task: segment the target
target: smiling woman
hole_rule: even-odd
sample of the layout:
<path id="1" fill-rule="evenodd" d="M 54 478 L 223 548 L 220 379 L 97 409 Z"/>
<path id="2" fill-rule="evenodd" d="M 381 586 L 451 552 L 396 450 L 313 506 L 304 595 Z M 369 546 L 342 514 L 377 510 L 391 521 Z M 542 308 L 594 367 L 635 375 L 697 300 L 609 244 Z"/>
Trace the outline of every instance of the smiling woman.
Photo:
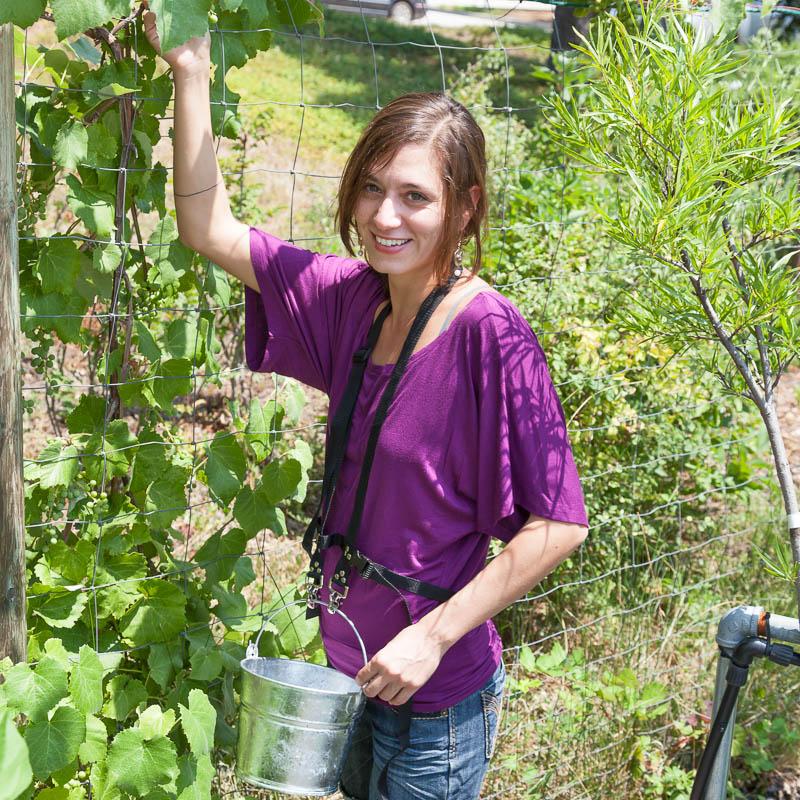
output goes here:
<path id="1" fill-rule="evenodd" d="M 442 94 L 405 94 L 381 110 L 364 131 L 343 172 L 336 220 L 350 258 L 315 254 L 234 219 L 214 151 L 209 110 L 209 44 L 207 36 L 165 53 L 175 81 L 175 199 L 181 240 L 244 282 L 246 289 L 246 358 L 250 369 L 287 374 L 329 394 L 331 408 L 321 500 L 303 541 L 310 557 L 309 598 L 348 613 L 366 645 L 366 666 L 347 626 L 336 614 L 321 614 L 320 627 L 330 665 L 357 680 L 369 700 L 342 779 L 344 795 L 361 800 L 477 800 L 496 737 L 504 677 L 501 642 L 490 618 L 536 585 L 584 540 L 587 524 L 581 489 L 566 433 L 564 417 L 536 337 L 516 307 L 480 279 L 481 235 L 486 216 L 484 135 L 466 108 Z M 486 558 L 492 536 L 507 544 L 487 566 Z M 474 256 L 468 270 L 462 266 L 461 246 L 472 239 Z M 150 43 L 159 48 L 151 14 L 145 24 Z"/>

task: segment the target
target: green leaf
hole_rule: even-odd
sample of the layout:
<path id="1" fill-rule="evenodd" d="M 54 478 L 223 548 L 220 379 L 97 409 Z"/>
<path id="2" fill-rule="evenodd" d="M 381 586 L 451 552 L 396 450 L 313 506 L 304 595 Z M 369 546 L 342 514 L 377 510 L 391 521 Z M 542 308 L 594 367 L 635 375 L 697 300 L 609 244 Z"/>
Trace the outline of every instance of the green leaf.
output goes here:
<path id="1" fill-rule="evenodd" d="M 50 719 L 43 719 L 31 724 L 25 731 L 25 740 L 28 746 L 33 773 L 39 780 L 44 780 L 54 772 L 70 764 L 77 756 L 79 748 L 85 737 L 85 721 L 83 715 L 70 706 L 59 706 Z"/>
<path id="2" fill-rule="evenodd" d="M 81 36 L 67 44 L 79 58 L 96 66 L 100 63 L 102 57 L 101 53 L 86 36 Z"/>
<path id="3" fill-rule="evenodd" d="M 207 582 L 213 584 L 226 580 L 231 576 L 236 561 L 245 551 L 248 540 L 243 530 L 236 528 L 224 534 L 215 533 L 202 545 L 195 555 L 195 562 L 204 568 Z"/>
<path id="4" fill-rule="evenodd" d="M 271 623 L 277 630 L 281 646 L 287 653 L 293 653 L 297 651 L 307 652 L 307 648 L 318 634 L 319 628 L 317 619 L 307 619 L 302 611 L 298 614 L 298 606 L 280 609 L 272 619 Z M 279 608 L 283 605 L 282 601 L 275 604 L 274 608 Z"/>
<path id="5" fill-rule="evenodd" d="M 44 291 L 67 294 L 73 291 L 74 284 L 87 262 L 87 258 L 79 251 L 77 242 L 61 237 L 51 237 L 40 250 L 35 268 Z"/>
<path id="6" fill-rule="evenodd" d="M 130 462 L 134 456 L 137 440 L 128 427 L 128 421 L 121 419 L 116 419 L 105 425 L 105 437 L 102 431 L 93 434 L 87 441 L 84 449 L 86 453 L 98 454 L 87 460 L 87 473 L 93 473 L 93 477 L 98 480 L 103 477 L 104 471 L 106 479 L 117 476 L 124 476 L 128 474 Z"/>
<path id="7" fill-rule="evenodd" d="M 69 486 L 77 473 L 79 468 L 78 452 L 76 448 L 70 445 L 66 446 L 60 440 L 53 440 L 41 452 L 36 462 L 29 462 L 25 468 L 25 480 L 36 481 L 44 488 L 65 487 Z"/>
<path id="8" fill-rule="evenodd" d="M 87 764 L 105 760 L 106 756 L 108 735 L 106 728 L 102 721 L 98 718 L 90 714 L 86 714 L 86 738 L 79 748 L 78 754 L 81 761 Z"/>
<path id="9" fill-rule="evenodd" d="M 167 736 L 169 732 L 175 724 L 176 720 L 176 715 L 174 709 L 169 709 L 165 712 L 157 705 L 150 705 L 139 714 L 138 729 L 142 732 L 146 739 L 150 739 L 159 736 Z"/>
<path id="10" fill-rule="evenodd" d="M 129 11 L 129 4 L 124 0 L 51 0 L 50 4 L 55 20 L 57 37 L 61 39 L 80 33 L 114 19 L 123 18 Z"/>
<path id="11" fill-rule="evenodd" d="M 222 669 L 223 661 L 223 657 L 221 651 L 215 646 L 201 648 L 194 652 L 190 658 L 191 670 L 191 679 L 197 681 L 210 681 L 217 677 Z"/>
<path id="12" fill-rule="evenodd" d="M 211 789 L 212 781 L 215 771 L 209 755 L 202 755 L 195 759 L 192 765 L 194 774 L 192 782 L 178 793 L 178 800 L 210 800 L 211 796 Z"/>
<path id="13" fill-rule="evenodd" d="M 148 254 L 157 273 L 150 277 L 156 285 L 165 287 L 179 283 L 181 279 L 191 267 L 193 256 L 192 252 L 179 242 L 177 227 L 174 219 L 170 216 L 164 216 L 158 222 L 148 242 Z"/>
<path id="14" fill-rule="evenodd" d="M 29 719 L 36 721 L 45 718 L 48 712 L 63 698 L 67 695 L 67 674 L 65 668 L 53 657 L 47 656 L 40 659 L 34 671 L 25 663 L 15 665 L 6 673 L 4 686 L 9 709 L 24 713 Z"/>
<path id="15" fill-rule="evenodd" d="M 216 721 L 216 712 L 204 692 L 198 689 L 192 689 L 189 694 L 189 704 L 188 708 L 179 703 L 181 724 L 194 756 L 208 755 L 211 751 L 214 743 L 214 732 Z"/>
<path id="16" fill-rule="evenodd" d="M 119 246 L 112 244 L 108 244 L 103 246 L 95 248 L 92 255 L 94 269 L 102 274 L 111 275 L 116 271 L 122 261 L 122 251 Z"/>
<path id="17" fill-rule="evenodd" d="M 163 362 L 158 369 L 158 375 L 153 383 L 153 395 L 161 408 L 171 408 L 174 398 L 189 394 L 192 390 L 192 374 L 193 370 L 191 362 L 187 359 L 181 358 L 174 358 Z"/>
<path id="18" fill-rule="evenodd" d="M 237 494 L 234 509 L 234 517 L 249 539 L 264 529 L 270 530 L 277 535 L 286 535 L 288 532 L 286 527 L 285 516 L 282 510 L 270 504 L 266 491 L 261 485 L 254 491 L 246 486 Z"/>
<path id="19" fill-rule="evenodd" d="M 239 443 L 233 435 L 219 432 L 207 449 L 207 460 L 205 468 L 208 486 L 215 498 L 222 504 L 230 503 L 242 486 L 247 466 L 246 458 Z"/>
<path id="20" fill-rule="evenodd" d="M 178 642 L 169 642 L 167 643 L 150 645 L 148 657 L 148 666 L 150 670 L 150 677 L 165 691 L 173 674 L 183 666 L 182 645 Z"/>
<path id="21" fill-rule="evenodd" d="M 217 600 L 217 605 L 213 610 L 219 619 L 230 629 L 235 629 L 245 621 L 249 615 L 246 599 L 241 594 L 229 592 L 219 585 L 211 585 L 211 593 L 213 598 Z"/>
<path id="22" fill-rule="evenodd" d="M 151 581 L 140 587 L 143 597 L 123 618 L 121 632 L 126 641 L 135 646 L 169 641 L 185 628 L 186 620 L 185 608 L 186 604 L 186 596 L 178 586 L 162 581 Z"/>
<path id="23" fill-rule="evenodd" d="M 274 403 L 263 408 L 258 399 L 254 398 L 250 403 L 248 421 L 245 431 L 245 440 L 253 450 L 258 461 L 262 461 L 270 451 L 271 441 L 274 436 L 271 431 L 274 415 Z"/>
<path id="24" fill-rule="evenodd" d="M 211 296 L 218 306 L 226 307 L 230 304 L 231 290 L 228 274 L 220 267 L 211 262 L 206 276 L 204 288 Z"/>
<path id="25" fill-rule="evenodd" d="M 0 786 L 0 800 L 15 800 L 28 786 L 33 778 L 27 744 L 14 725 L 12 717 L 8 712 L 0 712 L 0 773 L 4 777 Z"/>
<path id="26" fill-rule="evenodd" d="M 45 11 L 46 0 L 0 0 L 0 24 L 4 24 L 10 22 L 17 26 L 24 28 L 31 26 L 41 15 Z"/>
<path id="27" fill-rule="evenodd" d="M 148 739 L 142 731 L 132 728 L 119 732 L 110 745 L 107 761 L 108 777 L 116 786 L 135 797 L 143 797 L 156 787 L 168 784 L 176 777 L 178 771 L 175 747 L 169 739 L 161 735 Z"/>
<path id="28" fill-rule="evenodd" d="M 100 659 L 92 648 L 84 644 L 80 649 L 78 662 L 74 665 L 70 679 L 70 691 L 75 707 L 87 714 L 91 714 L 99 710 L 103 703 L 103 693 L 102 689 L 103 669 Z"/>
<path id="29" fill-rule="evenodd" d="M 198 347 L 200 339 L 197 326 L 193 321 L 182 319 L 177 319 L 170 323 L 167 329 L 164 342 L 166 349 L 173 358 L 180 359 L 192 359 Z"/>
<path id="30" fill-rule="evenodd" d="M 117 675 L 110 680 L 107 686 L 108 699 L 102 710 L 103 715 L 118 721 L 124 721 L 132 710 L 147 699 L 147 693 L 143 684 L 138 679 L 132 679 L 122 675 Z"/>
<path id="31" fill-rule="evenodd" d="M 88 153 L 88 133 L 86 128 L 80 120 L 72 120 L 61 128 L 56 136 L 53 152 L 54 161 L 60 166 L 72 170 L 80 164 L 86 162 Z"/>
<path id="32" fill-rule="evenodd" d="M 161 358 L 161 351 L 149 330 L 142 322 L 137 320 L 135 324 L 138 340 L 138 346 L 139 350 L 150 362 L 158 362 Z"/>
<path id="33" fill-rule="evenodd" d="M 66 418 L 68 431 L 72 434 L 83 433 L 95 433 L 103 429 L 106 406 L 105 399 L 99 396 L 86 394 L 81 396 L 78 404 Z"/>
<path id="34" fill-rule="evenodd" d="M 275 505 L 294 494 L 302 478 L 302 464 L 294 458 L 285 458 L 272 460 L 262 472 L 261 484 L 269 505 Z"/>
<path id="35" fill-rule="evenodd" d="M 68 205 L 75 215 L 83 221 L 89 230 L 95 232 L 99 237 L 104 238 L 110 237 L 114 230 L 114 199 L 111 195 L 95 190 L 84 187 L 74 175 L 67 175 L 66 182 L 70 190 L 67 196 Z"/>
<path id="36" fill-rule="evenodd" d="M 163 53 L 187 42 L 190 38 L 203 36 L 208 30 L 208 12 L 211 6 L 211 0 L 151 0 L 150 7 L 156 14 L 157 30 Z"/>
<path id="37" fill-rule="evenodd" d="M 73 591 L 60 591 L 51 588 L 43 600 L 32 595 L 29 599 L 28 610 L 40 617 L 49 625 L 54 628 L 71 628 L 79 619 L 89 600 L 87 592 Z"/>

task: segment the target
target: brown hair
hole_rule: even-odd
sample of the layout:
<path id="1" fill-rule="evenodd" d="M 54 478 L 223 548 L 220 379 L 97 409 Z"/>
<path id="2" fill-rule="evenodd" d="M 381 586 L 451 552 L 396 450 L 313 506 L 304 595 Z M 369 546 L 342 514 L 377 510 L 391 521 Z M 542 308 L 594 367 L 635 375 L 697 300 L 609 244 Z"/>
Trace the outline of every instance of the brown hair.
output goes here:
<path id="1" fill-rule="evenodd" d="M 335 223 L 347 251 L 354 256 L 353 236 L 356 231 L 354 216 L 356 204 L 371 171 L 388 165 L 400 149 L 407 145 L 430 144 L 439 161 L 444 188 L 444 221 L 434 257 L 434 273 L 439 283 L 443 283 L 452 271 L 454 253 L 459 242 L 474 239 L 474 255 L 471 265 L 463 265 L 474 273 L 480 268 L 482 250 L 481 237 L 487 219 L 485 138 L 479 126 L 466 108 L 443 93 L 409 93 L 395 99 L 377 113 L 366 127 L 345 165 L 339 188 Z M 473 213 L 462 232 L 461 217 L 463 210 L 473 207 L 469 191 L 472 186 L 479 187 L 480 195 Z"/>

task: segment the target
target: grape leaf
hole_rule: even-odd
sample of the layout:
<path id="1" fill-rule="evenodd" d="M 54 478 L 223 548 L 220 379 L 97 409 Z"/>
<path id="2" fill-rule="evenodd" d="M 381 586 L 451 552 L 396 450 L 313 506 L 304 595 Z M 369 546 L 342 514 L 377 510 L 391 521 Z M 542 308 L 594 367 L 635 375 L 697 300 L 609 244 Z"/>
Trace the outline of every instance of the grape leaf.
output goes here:
<path id="1" fill-rule="evenodd" d="M 27 744 L 14 725 L 11 714 L 7 712 L 0 712 L 0 773 L 4 777 L 0 787 L 0 800 L 15 800 L 30 784 L 33 776 L 29 756 Z"/>
<path id="2" fill-rule="evenodd" d="M 105 193 L 84 187 L 74 175 L 67 175 L 66 182 L 70 190 L 67 196 L 68 205 L 75 215 L 82 220 L 90 231 L 95 231 L 99 237 L 110 237 L 114 229 L 114 197 Z"/>
<path id="3" fill-rule="evenodd" d="M 94 433 L 103 430 L 106 402 L 103 397 L 88 394 L 81 396 L 78 404 L 67 417 L 67 429 L 71 434 L 86 433 Z"/>
<path id="4" fill-rule="evenodd" d="M 247 465 L 245 456 L 240 445 L 234 436 L 229 434 L 219 433 L 208 447 L 207 452 L 208 457 L 205 469 L 209 488 L 217 500 L 223 504 L 228 504 L 242 487 Z"/>
<path id="5" fill-rule="evenodd" d="M 192 781 L 189 785 L 182 789 L 178 795 L 178 800 L 207 800 L 211 795 L 211 787 L 214 774 L 214 769 L 209 755 L 203 755 L 195 759 L 190 768 L 194 774 L 192 776 Z"/>
<path id="6" fill-rule="evenodd" d="M 180 358 L 175 358 L 163 362 L 158 369 L 158 374 L 153 383 L 153 394 L 154 398 L 161 408 L 170 408 L 176 397 L 189 394 L 192 389 L 192 364 L 188 359 Z"/>
<path id="7" fill-rule="evenodd" d="M 151 0 L 150 5 L 151 10 L 156 13 L 157 29 L 162 52 L 166 52 L 185 43 L 191 38 L 205 35 L 208 29 L 208 15 L 211 5 L 211 0 Z"/>
<path id="8" fill-rule="evenodd" d="M 31 481 L 38 481 L 43 488 L 66 487 L 72 482 L 79 469 L 78 452 L 76 448 L 70 445 L 62 447 L 63 443 L 57 439 L 47 445 L 41 452 L 36 462 L 31 462 L 25 466 L 25 479 Z"/>
<path id="9" fill-rule="evenodd" d="M 85 737 L 85 719 L 79 712 L 70 706 L 59 706 L 50 719 L 43 719 L 32 723 L 25 731 L 25 740 L 29 748 L 31 766 L 34 774 L 39 780 L 44 780 L 54 772 L 70 764 L 77 756 L 79 748 Z"/>
<path id="10" fill-rule="evenodd" d="M 261 484 L 265 496 L 270 505 L 275 505 L 295 492 L 302 478 L 302 465 L 296 458 L 285 458 L 272 460 L 262 472 Z"/>
<path id="11" fill-rule="evenodd" d="M 166 689 L 173 674 L 183 666 L 182 646 L 178 642 L 168 642 L 167 643 L 151 645 L 148 656 L 148 666 L 150 670 L 150 677 L 157 682 L 162 689 Z"/>
<path id="12" fill-rule="evenodd" d="M 109 779 L 121 789 L 135 797 L 143 797 L 158 786 L 170 783 L 178 773 L 175 747 L 169 739 L 164 736 L 157 736 L 148 739 L 141 730 L 131 728 L 122 731 L 115 737 L 109 749 L 107 764 Z"/>
<path id="13" fill-rule="evenodd" d="M 202 338 L 198 334 L 197 325 L 192 321 L 184 319 L 176 319 L 168 326 L 164 340 L 165 348 L 174 359 L 191 359 L 197 351 L 197 361 L 203 360 L 199 351 Z"/>
<path id="14" fill-rule="evenodd" d="M 86 714 L 86 734 L 85 741 L 80 745 L 78 754 L 80 759 L 85 763 L 92 763 L 104 760 L 106 756 L 108 735 L 106 728 L 102 721 L 98 718 L 90 714 Z"/>
<path id="15" fill-rule="evenodd" d="M 54 161 L 60 166 L 71 170 L 87 160 L 88 150 L 88 134 L 87 129 L 80 120 L 72 120 L 61 128 L 56 136 L 53 152 Z"/>
<path id="16" fill-rule="evenodd" d="M 93 268 L 101 274 L 112 275 L 119 266 L 122 260 L 122 249 L 116 245 L 109 244 L 102 247 L 96 247 L 92 255 Z"/>
<path id="17" fill-rule="evenodd" d="M 129 5 L 127 0 L 51 0 L 50 4 L 55 20 L 57 37 L 61 39 L 83 32 L 91 28 L 107 22 L 113 18 L 123 18 L 129 11 Z"/>
<path id="18" fill-rule="evenodd" d="M 33 25 L 45 10 L 46 0 L 0 0 L 0 24 L 4 24 L 10 22 L 17 26 L 24 28 Z"/>
<path id="19" fill-rule="evenodd" d="M 59 591 L 52 588 L 43 600 L 32 595 L 29 599 L 29 610 L 47 622 L 53 628 L 71 628 L 79 618 L 88 602 L 88 596 L 86 592 L 80 591 Z"/>
<path id="20" fill-rule="evenodd" d="M 138 728 L 144 735 L 147 740 L 159 736 L 166 736 L 172 728 L 176 721 L 176 717 L 174 709 L 169 709 L 165 712 L 157 705 L 150 705 L 139 714 Z"/>
<path id="21" fill-rule="evenodd" d="M 243 530 L 236 528 L 224 534 L 215 533 L 205 542 L 195 555 L 195 561 L 205 569 L 206 579 L 209 583 L 218 583 L 228 579 L 232 573 L 236 561 L 246 550 L 247 538 Z"/>
<path id="22" fill-rule="evenodd" d="M 125 720 L 132 710 L 136 708 L 139 704 L 147 699 L 147 693 L 143 684 L 138 679 L 131 679 L 123 675 L 117 675 L 110 680 L 107 687 L 108 699 L 103 707 L 102 712 L 104 716 L 119 721 Z"/>
<path id="23" fill-rule="evenodd" d="M 188 703 L 188 708 L 179 703 L 181 724 L 193 754 L 197 756 L 208 755 L 213 747 L 216 718 L 216 712 L 204 692 L 198 689 L 192 689 L 189 694 Z"/>
<path id="24" fill-rule="evenodd" d="M 123 637 L 133 645 L 142 645 L 169 641 L 185 627 L 186 621 L 185 607 L 187 598 L 178 586 L 160 581 L 152 581 L 140 587 L 143 597 L 123 618 L 121 629 Z"/>
<path id="25" fill-rule="evenodd" d="M 67 674 L 63 666 L 52 656 L 44 656 L 33 671 L 25 662 L 13 666 L 5 675 L 5 690 L 8 701 L 8 707 L 12 710 L 21 712 L 34 721 L 44 718 L 47 714 L 67 693 Z"/>
<path id="26" fill-rule="evenodd" d="M 201 648 L 195 651 L 190 658 L 191 670 L 191 679 L 197 681 L 210 681 L 217 677 L 222 669 L 223 659 L 221 652 L 216 646 Z"/>
<path id="27" fill-rule="evenodd" d="M 92 648 L 84 644 L 80 649 L 78 662 L 74 665 L 70 679 L 69 688 L 75 707 L 86 714 L 91 714 L 99 710 L 103 703 L 103 693 L 102 689 L 103 669 L 100 659 Z"/>
<path id="28" fill-rule="evenodd" d="M 77 244 L 74 240 L 61 237 L 51 237 L 40 250 L 35 269 L 41 283 L 44 292 L 71 293 L 75 282 L 87 259 L 79 250 Z"/>

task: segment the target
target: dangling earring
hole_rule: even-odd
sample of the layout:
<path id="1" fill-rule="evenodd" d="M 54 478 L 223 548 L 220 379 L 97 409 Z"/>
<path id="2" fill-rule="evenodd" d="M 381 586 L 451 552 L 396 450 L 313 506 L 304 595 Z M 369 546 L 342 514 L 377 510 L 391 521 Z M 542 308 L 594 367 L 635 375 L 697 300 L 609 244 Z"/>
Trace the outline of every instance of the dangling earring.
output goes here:
<path id="1" fill-rule="evenodd" d="M 454 275 L 458 278 L 463 274 L 463 248 L 462 246 L 463 240 L 460 240 L 454 254 Z"/>
<path id="2" fill-rule="evenodd" d="M 361 237 L 360 232 L 356 231 L 357 243 L 358 244 L 357 255 L 359 258 L 361 260 L 368 263 L 365 248 Z"/>

